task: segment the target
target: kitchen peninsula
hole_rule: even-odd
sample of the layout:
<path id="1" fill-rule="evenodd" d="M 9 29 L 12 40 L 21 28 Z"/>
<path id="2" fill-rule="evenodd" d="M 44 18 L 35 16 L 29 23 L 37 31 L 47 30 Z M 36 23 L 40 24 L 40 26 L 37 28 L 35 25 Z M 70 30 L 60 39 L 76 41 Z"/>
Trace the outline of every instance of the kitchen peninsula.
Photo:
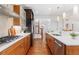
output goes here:
<path id="1" fill-rule="evenodd" d="M 58 35 L 54 35 L 51 33 L 46 33 L 46 36 L 47 44 L 53 55 L 79 55 L 79 37 L 77 37 L 74 39 L 73 39 L 67 34 L 68 35 L 64 34 L 57 36 Z"/>

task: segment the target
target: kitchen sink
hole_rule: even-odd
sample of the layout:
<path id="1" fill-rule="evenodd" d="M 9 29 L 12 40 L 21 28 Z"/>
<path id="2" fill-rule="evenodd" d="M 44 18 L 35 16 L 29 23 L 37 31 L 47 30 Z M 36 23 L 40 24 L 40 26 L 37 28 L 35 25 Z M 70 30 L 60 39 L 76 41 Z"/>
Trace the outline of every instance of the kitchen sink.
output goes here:
<path id="1" fill-rule="evenodd" d="M 52 34 L 56 36 L 61 36 L 61 34 Z"/>

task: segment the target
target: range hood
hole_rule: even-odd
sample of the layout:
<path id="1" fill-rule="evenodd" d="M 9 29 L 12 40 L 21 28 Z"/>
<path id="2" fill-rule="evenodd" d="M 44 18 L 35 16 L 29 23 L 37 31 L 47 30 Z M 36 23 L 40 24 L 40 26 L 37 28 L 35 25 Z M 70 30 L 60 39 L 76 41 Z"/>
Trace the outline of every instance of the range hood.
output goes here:
<path id="1" fill-rule="evenodd" d="M 12 11 L 8 8 L 3 5 L 0 5 L 0 15 L 8 16 L 9 17 L 20 18 L 20 16 L 14 12 Z"/>

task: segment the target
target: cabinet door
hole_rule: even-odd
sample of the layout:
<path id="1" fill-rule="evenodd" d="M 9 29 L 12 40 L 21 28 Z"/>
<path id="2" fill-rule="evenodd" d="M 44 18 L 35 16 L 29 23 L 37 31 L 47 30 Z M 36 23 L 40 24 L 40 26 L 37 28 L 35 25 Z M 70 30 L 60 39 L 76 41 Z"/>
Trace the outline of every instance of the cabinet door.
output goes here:
<path id="1" fill-rule="evenodd" d="M 23 44 L 25 43 L 22 43 L 10 52 L 7 54 L 12 55 L 25 55 L 25 51 L 24 46 Z"/>
<path id="2" fill-rule="evenodd" d="M 20 5 L 13 5 L 13 11 L 19 15 L 20 15 Z M 13 25 L 20 25 L 20 18 L 13 18 Z"/>
<path id="3" fill-rule="evenodd" d="M 14 18 L 13 21 L 13 25 L 20 25 L 20 19 L 18 18 Z"/>
<path id="4" fill-rule="evenodd" d="M 49 35 L 47 35 L 47 44 L 52 54 L 54 54 L 54 38 Z"/>
<path id="5" fill-rule="evenodd" d="M 13 54 L 18 55 L 25 55 L 26 54 L 25 51 L 23 43 L 24 44 L 23 42 L 22 44 L 18 46 L 13 50 Z"/>
<path id="6" fill-rule="evenodd" d="M 24 43 L 24 39 L 23 39 L 19 41 L 14 44 L 0 53 L 3 55 L 25 55 Z"/>
<path id="7" fill-rule="evenodd" d="M 19 43 L 21 44 L 17 44 L 19 45 L 13 50 L 16 56 L 17 55 L 25 55 L 26 54 L 25 51 L 24 43 L 24 39 L 22 39 Z"/>
<path id="8" fill-rule="evenodd" d="M 28 47 L 29 49 L 28 43 L 29 45 L 28 38 L 29 37 L 25 37 L 25 48 L 26 54 L 28 51 Z"/>
<path id="9" fill-rule="evenodd" d="M 54 50 L 55 48 L 54 53 L 56 55 L 64 55 L 65 51 L 64 49 L 64 45 L 58 41 L 56 40 L 55 39 L 55 43 Z"/>
<path id="10" fill-rule="evenodd" d="M 25 36 L 25 47 L 26 53 L 27 53 L 30 47 L 30 36 L 29 34 L 26 38 Z"/>
<path id="11" fill-rule="evenodd" d="M 30 44 L 30 35 L 28 35 L 27 38 L 28 40 L 27 41 L 28 45 L 27 43 L 28 48 L 27 49 L 29 50 L 31 42 Z"/>
<path id="12" fill-rule="evenodd" d="M 20 13 L 20 5 L 13 5 L 13 11 L 19 15 Z"/>
<path id="13" fill-rule="evenodd" d="M 66 55 L 79 55 L 79 46 L 66 46 Z"/>

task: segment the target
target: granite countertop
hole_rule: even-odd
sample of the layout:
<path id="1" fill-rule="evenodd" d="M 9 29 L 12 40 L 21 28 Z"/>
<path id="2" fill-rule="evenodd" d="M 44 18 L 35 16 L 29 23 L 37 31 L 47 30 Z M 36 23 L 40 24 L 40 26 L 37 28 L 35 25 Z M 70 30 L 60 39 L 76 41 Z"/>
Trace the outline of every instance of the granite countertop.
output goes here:
<path id="1" fill-rule="evenodd" d="M 52 33 L 47 33 L 50 35 L 55 38 L 57 39 L 55 40 L 58 40 L 64 44 L 68 46 L 79 46 L 79 36 L 74 39 L 73 40 L 69 34 L 66 35 L 65 33 L 60 36 L 53 35 Z"/>
<path id="2" fill-rule="evenodd" d="M 12 42 L 0 44 L 0 52 L 4 50 L 12 45 L 23 38 L 30 34 L 31 33 L 22 33 L 18 35 L 22 36 L 18 38 L 17 39 L 12 41 Z"/>

